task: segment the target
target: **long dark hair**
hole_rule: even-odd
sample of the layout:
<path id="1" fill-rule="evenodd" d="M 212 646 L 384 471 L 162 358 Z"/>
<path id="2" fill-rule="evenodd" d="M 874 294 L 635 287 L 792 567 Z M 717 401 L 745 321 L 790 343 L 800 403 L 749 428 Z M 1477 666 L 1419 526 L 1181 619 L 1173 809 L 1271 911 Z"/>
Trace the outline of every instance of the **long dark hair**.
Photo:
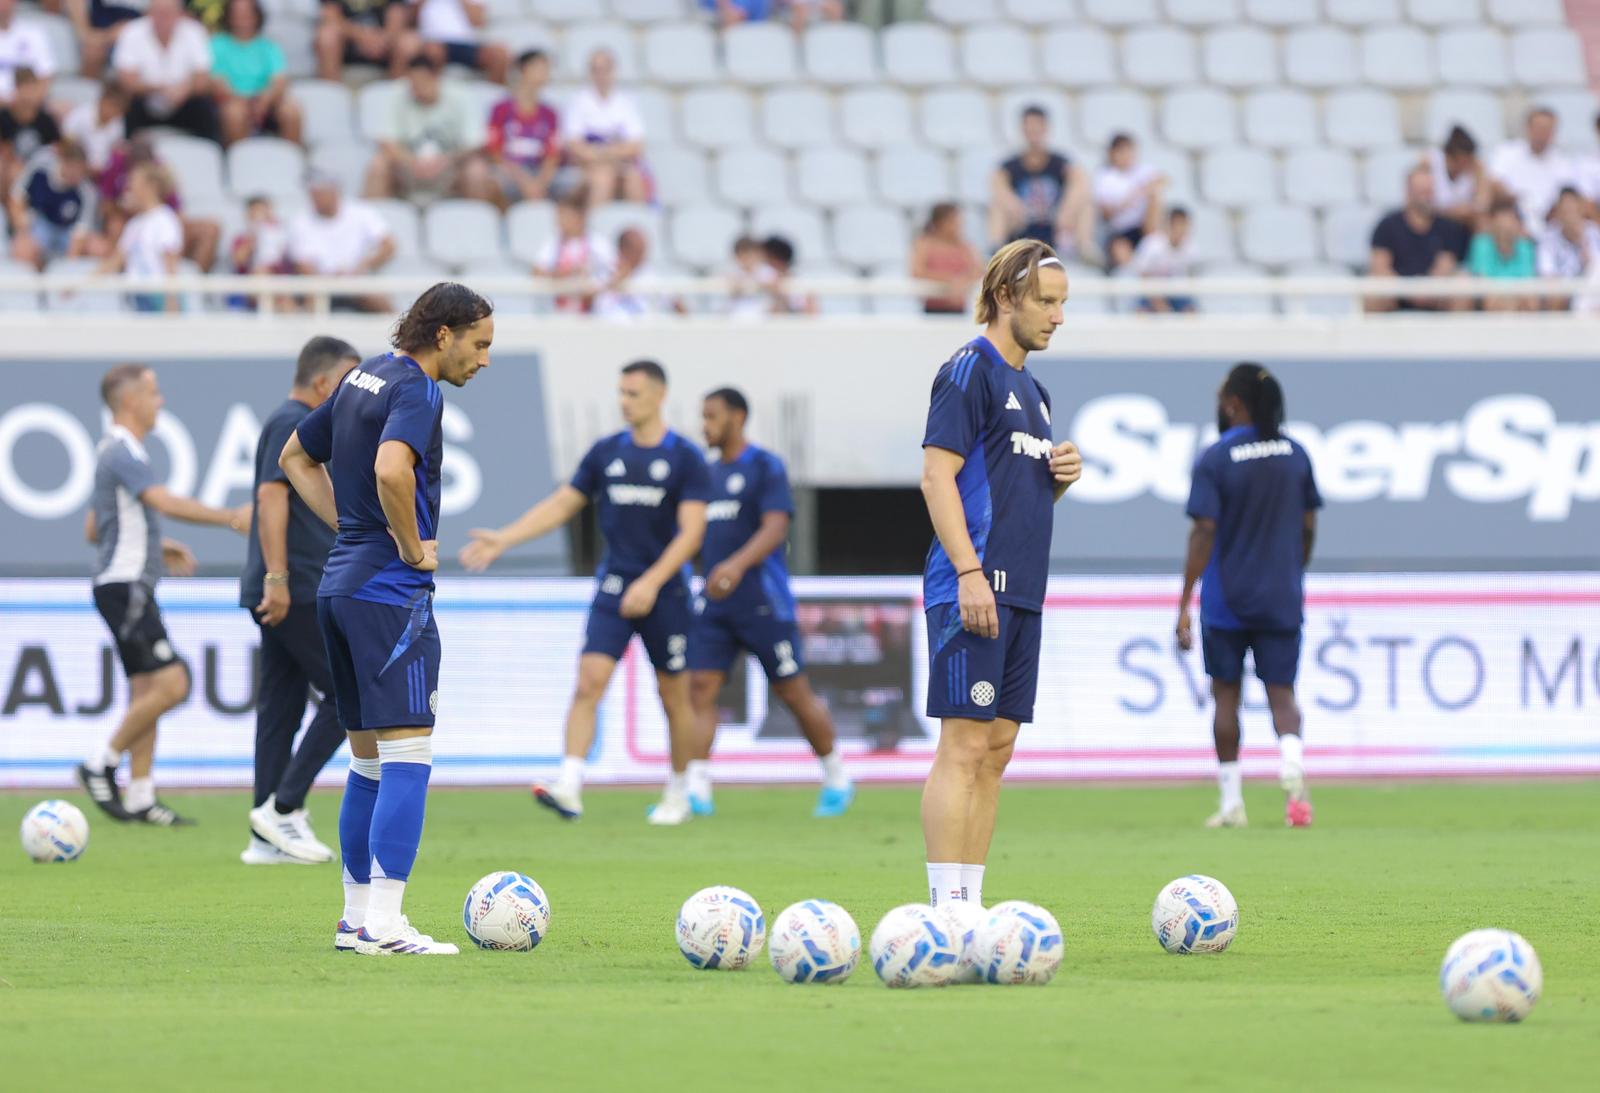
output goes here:
<path id="1" fill-rule="evenodd" d="M 1238 397 L 1249 411 L 1252 423 L 1261 439 L 1270 440 L 1279 438 L 1285 412 L 1285 403 L 1283 391 L 1277 379 L 1260 363 L 1244 362 L 1235 366 L 1228 375 L 1223 388 L 1223 394 Z"/>
<path id="2" fill-rule="evenodd" d="M 468 327 L 492 314 L 493 306 L 491 302 L 464 285 L 452 282 L 441 282 L 431 287 L 418 297 L 396 322 L 390 341 L 395 347 L 407 353 L 436 348 L 438 330 L 444 326 L 456 331 Z"/>

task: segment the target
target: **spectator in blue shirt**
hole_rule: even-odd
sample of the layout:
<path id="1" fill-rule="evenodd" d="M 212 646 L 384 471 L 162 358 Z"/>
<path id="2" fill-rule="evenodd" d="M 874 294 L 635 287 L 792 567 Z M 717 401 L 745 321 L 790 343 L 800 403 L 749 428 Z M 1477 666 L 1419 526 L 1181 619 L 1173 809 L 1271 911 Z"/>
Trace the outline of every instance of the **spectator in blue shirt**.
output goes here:
<path id="1" fill-rule="evenodd" d="M 74 141 L 65 140 L 37 152 L 22 170 L 8 199 L 12 236 L 12 257 L 42 270 L 52 260 L 63 257 L 78 257 L 90 254 L 95 220 L 96 194 L 83 148 Z"/>

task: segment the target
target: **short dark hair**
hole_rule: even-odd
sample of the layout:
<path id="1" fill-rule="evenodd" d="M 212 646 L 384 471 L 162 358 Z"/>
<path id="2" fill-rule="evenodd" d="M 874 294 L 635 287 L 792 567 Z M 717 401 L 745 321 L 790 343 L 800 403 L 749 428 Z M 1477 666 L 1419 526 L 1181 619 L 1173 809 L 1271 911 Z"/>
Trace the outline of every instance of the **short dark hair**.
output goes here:
<path id="1" fill-rule="evenodd" d="M 718 399 L 725 403 L 730 409 L 746 417 L 749 415 L 749 405 L 744 395 L 737 389 L 730 387 L 722 387 L 709 392 L 706 396 L 707 400 Z"/>
<path id="2" fill-rule="evenodd" d="M 549 60 L 549 55 L 545 50 L 538 48 L 531 48 L 519 54 L 516 60 L 517 68 L 520 70 L 536 60 Z"/>
<path id="3" fill-rule="evenodd" d="M 101 397 L 106 406 L 116 412 L 122 390 L 130 384 L 139 381 L 150 369 L 148 365 L 136 363 L 125 363 L 114 366 L 105 373 L 100 384 Z"/>
<path id="4" fill-rule="evenodd" d="M 1182 219 L 1187 220 L 1191 219 L 1191 215 L 1187 207 L 1180 205 L 1174 205 L 1169 208 L 1168 213 L 1169 221 L 1173 219 Z"/>
<path id="5" fill-rule="evenodd" d="M 1506 196 L 1501 196 L 1493 199 L 1488 210 L 1491 217 L 1505 212 L 1510 212 L 1517 216 L 1520 224 L 1520 210 L 1515 200 Z"/>
<path id="6" fill-rule="evenodd" d="M 1108 154 L 1114 152 L 1123 147 L 1134 144 L 1134 137 L 1128 133 L 1124 132 L 1115 132 L 1110 138 L 1108 145 Z"/>
<path id="7" fill-rule="evenodd" d="M 787 265 L 792 265 L 795 259 L 795 249 L 793 245 L 786 237 L 779 235 L 772 235 L 765 240 L 762 245 L 763 250 L 769 259 L 781 262 Z"/>
<path id="8" fill-rule="evenodd" d="M 435 347 L 438 332 L 441 327 L 457 330 L 468 327 L 493 314 L 493 306 L 490 301 L 464 285 L 453 282 L 441 282 L 432 286 L 417 298 L 396 322 L 392 332 L 391 342 L 397 348 L 408 353 Z"/>
<path id="9" fill-rule="evenodd" d="M 1538 116 L 1546 116 L 1554 120 L 1558 119 L 1555 110 L 1551 107 L 1541 102 L 1530 107 L 1526 112 L 1524 116 L 1524 122 L 1528 121 Z"/>
<path id="10" fill-rule="evenodd" d="M 1455 124 L 1451 129 L 1443 145 L 1443 152 L 1447 154 L 1474 155 L 1477 151 L 1477 143 L 1470 133 L 1463 127 Z"/>
<path id="11" fill-rule="evenodd" d="M 57 156 L 63 162 L 69 162 L 86 163 L 86 153 L 82 145 L 77 141 L 69 137 L 64 137 L 57 144 Z"/>
<path id="12" fill-rule="evenodd" d="M 272 200 L 270 196 L 264 193 L 256 193 L 251 195 L 246 199 L 245 204 L 247 209 L 255 207 L 259 205 L 269 205 Z"/>
<path id="13" fill-rule="evenodd" d="M 1048 121 L 1048 114 L 1044 107 L 1037 103 L 1031 103 L 1024 106 L 1021 112 L 1020 117 L 1024 119 L 1031 117 L 1038 117 Z"/>
<path id="14" fill-rule="evenodd" d="M 127 104 L 130 100 L 130 95 L 121 82 L 114 75 L 104 78 L 100 86 L 100 95 L 102 99 L 107 98 Z"/>
<path id="15" fill-rule="evenodd" d="M 667 376 L 665 370 L 658 362 L 648 359 L 640 359 L 627 364 L 620 370 L 622 375 L 642 374 L 665 386 L 667 382 Z"/>
<path id="16" fill-rule="evenodd" d="M 1552 207 L 1569 196 L 1577 199 L 1582 200 L 1583 196 L 1579 190 L 1573 186 L 1569 185 L 1565 185 L 1560 188 L 1554 202 L 1552 202 Z"/>
<path id="17" fill-rule="evenodd" d="M 317 377 L 332 370 L 345 360 L 354 359 L 359 361 L 360 355 L 352 345 L 340 339 L 329 336 L 317 336 L 310 339 L 302 349 L 297 360 L 294 382 L 295 387 L 309 387 Z"/>
<path id="18" fill-rule="evenodd" d="M 408 71 L 420 69 L 426 69 L 435 74 L 440 73 L 440 66 L 424 54 L 418 54 L 411 59 L 406 66 Z"/>

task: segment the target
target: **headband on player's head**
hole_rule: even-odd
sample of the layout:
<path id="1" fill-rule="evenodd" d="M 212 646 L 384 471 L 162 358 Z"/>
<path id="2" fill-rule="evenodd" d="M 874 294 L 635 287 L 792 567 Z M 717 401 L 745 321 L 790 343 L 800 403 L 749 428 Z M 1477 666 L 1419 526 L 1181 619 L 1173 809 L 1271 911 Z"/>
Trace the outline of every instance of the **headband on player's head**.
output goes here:
<path id="1" fill-rule="evenodd" d="M 1041 269 L 1051 265 L 1064 268 L 1060 260 L 1053 256 L 1048 256 L 1039 260 L 1036 267 Z M 1016 281 L 1022 281 L 1028 274 L 1029 270 L 1026 267 L 1018 272 L 1014 279 Z"/>

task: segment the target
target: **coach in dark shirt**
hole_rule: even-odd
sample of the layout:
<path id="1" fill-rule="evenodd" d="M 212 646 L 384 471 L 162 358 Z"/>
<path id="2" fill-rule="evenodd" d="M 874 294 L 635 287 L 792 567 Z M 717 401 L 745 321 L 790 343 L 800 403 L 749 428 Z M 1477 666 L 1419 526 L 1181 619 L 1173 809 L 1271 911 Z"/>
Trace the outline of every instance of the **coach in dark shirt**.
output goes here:
<path id="1" fill-rule="evenodd" d="M 1405 206 L 1381 219 L 1372 235 L 1369 274 L 1375 277 L 1442 277 L 1454 274 L 1465 259 L 1471 236 L 1462 223 L 1440 215 L 1434 206 L 1434 185 L 1430 168 L 1418 164 L 1407 176 Z M 1455 310 L 1468 301 L 1446 298 L 1406 298 L 1370 297 L 1364 302 L 1367 311 L 1418 310 Z"/>
<path id="2" fill-rule="evenodd" d="M 303 418 L 329 397 L 360 357 L 353 347 L 339 339 L 318 336 L 307 343 L 300 354 L 290 395 L 264 422 L 256 453 L 255 500 L 246 564 L 241 577 L 240 605 L 250 610 L 260 629 L 260 677 L 257 706 L 254 806 L 250 813 L 251 842 L 241 857 L 248 864 L 331 862 L 333 853 L 312 834 L 303 805 L 313 780 L 345 739 L 332 698 L 331 676 L 317 613 L 317 591 L 335 532 L 320 520 L 290 486 L 278 463 L 279 455 Z M 312 691 L 318 706 L 297 751 L 292 747 Z"/>

